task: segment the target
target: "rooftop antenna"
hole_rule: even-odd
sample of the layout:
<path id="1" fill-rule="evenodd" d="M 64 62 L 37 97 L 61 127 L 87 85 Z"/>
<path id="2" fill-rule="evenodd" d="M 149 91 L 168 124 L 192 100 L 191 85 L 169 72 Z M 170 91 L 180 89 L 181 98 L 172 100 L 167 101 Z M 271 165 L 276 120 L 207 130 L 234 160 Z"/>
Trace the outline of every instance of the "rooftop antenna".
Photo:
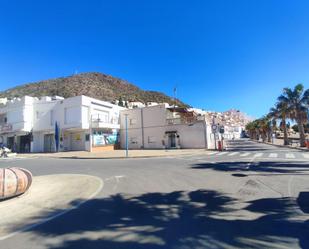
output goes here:
<path id="1" fill-rule="evenodd" d="M 174 110 L 176 106 L 177 92 L 177 85 L 173 88 L 174 98 Z"/>

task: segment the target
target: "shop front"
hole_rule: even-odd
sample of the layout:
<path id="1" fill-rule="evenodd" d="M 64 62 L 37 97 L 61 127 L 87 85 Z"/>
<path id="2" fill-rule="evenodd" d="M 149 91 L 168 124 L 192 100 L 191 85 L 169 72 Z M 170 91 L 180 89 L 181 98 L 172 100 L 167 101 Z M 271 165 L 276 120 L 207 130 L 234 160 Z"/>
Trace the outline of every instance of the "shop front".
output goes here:
<path id="1" fill-rule="evenodd" d="M 93 129 L 92 132 L 92 151 L 111 150 L 115 149 L 119 144 L 119 133 L 116 129 L 102 128 L 100 129 Z"/>

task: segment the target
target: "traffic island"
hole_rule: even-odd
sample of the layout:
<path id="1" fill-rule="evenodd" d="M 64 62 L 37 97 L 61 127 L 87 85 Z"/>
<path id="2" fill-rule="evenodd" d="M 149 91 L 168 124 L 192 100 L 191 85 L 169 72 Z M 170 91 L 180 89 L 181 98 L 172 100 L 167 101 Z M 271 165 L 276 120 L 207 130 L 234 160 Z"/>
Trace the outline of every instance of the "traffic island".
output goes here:
<path id="1" fill-rule="evenodd" d="M 13 236 L 18 233 L 29 229 L 59 216 L 79 206 L 86 201 L 92 198 L 99 193 L 103 186 L 103 182 L 100 178 L 88 175 L 68 174 L 61 174 L 57 175 L 37 176 L 32 179 L 33 180 L 31 188 L 24 194 L 14 198 L 6 200 L 0 202 L 0 212 L 1 216 L 0 223 L 0 241 Z"/>

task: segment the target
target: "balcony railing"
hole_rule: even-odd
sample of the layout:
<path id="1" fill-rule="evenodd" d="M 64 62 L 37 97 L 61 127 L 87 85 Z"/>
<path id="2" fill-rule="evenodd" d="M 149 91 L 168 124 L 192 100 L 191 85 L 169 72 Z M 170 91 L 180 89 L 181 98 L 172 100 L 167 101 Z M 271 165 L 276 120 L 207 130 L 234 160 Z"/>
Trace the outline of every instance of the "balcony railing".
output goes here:
<path id="1" fill-rule="evenodd" d="M 8 124 L 6 123 L 4 124 L 0 124 L 0 132 L 7 132 L 12 131 L 12 124 Z"/>
<path id="2" fill-rule="evenodd" d="M 191 124 L 197 121 L 198 119 L 195 117 L 183 117 L 179 118 L 168 118 L 167 117 L 166 122 L 168 125 L 183 124 Z"/>

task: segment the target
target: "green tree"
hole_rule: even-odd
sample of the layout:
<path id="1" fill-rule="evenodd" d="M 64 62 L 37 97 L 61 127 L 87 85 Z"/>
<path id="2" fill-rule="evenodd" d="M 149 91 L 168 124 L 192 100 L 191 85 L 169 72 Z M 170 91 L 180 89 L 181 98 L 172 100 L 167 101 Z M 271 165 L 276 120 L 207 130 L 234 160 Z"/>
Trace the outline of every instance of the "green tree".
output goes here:
<path id="1" fill-rule="evenodd" d="M 287 124 L 287 119 L 289 118 L 290 112 L 288 105 L 286 102 L 280 102 L 280 101 L 274 106 L 276 107 L 271 108 L 269 114 L 273 119 L 277 120 L 281 120 L 280 129 L 282 126 L 282 128 L 284 135 L 284 145 L 288 145 L 288 141 Z"/>
<path id="2" fill-rule="evenodd" d="M 118 100 L 118 106 L 119 106 L 123 107 L 124 105 L 123 104 L 123 100 L 121 96 L 120 96 Z"/>
<path id="3" fill-rule="evenodd" d="M 304 125 L 308 120 L 307 116 L 309 103 L 309 89 L 305 90 L 303 84 L 299 84 L 295 86 L 293 90 L 289 88 L 284 88 L 283 90 L 283 94 L 278 98 L 279 102 L 286 103 L 290 112 L 290 118 L 296 121 L 298 125 L 300 138 L 300 144 L 301 148 L 306 146 L 305 141 L 305 136 Z"/>

